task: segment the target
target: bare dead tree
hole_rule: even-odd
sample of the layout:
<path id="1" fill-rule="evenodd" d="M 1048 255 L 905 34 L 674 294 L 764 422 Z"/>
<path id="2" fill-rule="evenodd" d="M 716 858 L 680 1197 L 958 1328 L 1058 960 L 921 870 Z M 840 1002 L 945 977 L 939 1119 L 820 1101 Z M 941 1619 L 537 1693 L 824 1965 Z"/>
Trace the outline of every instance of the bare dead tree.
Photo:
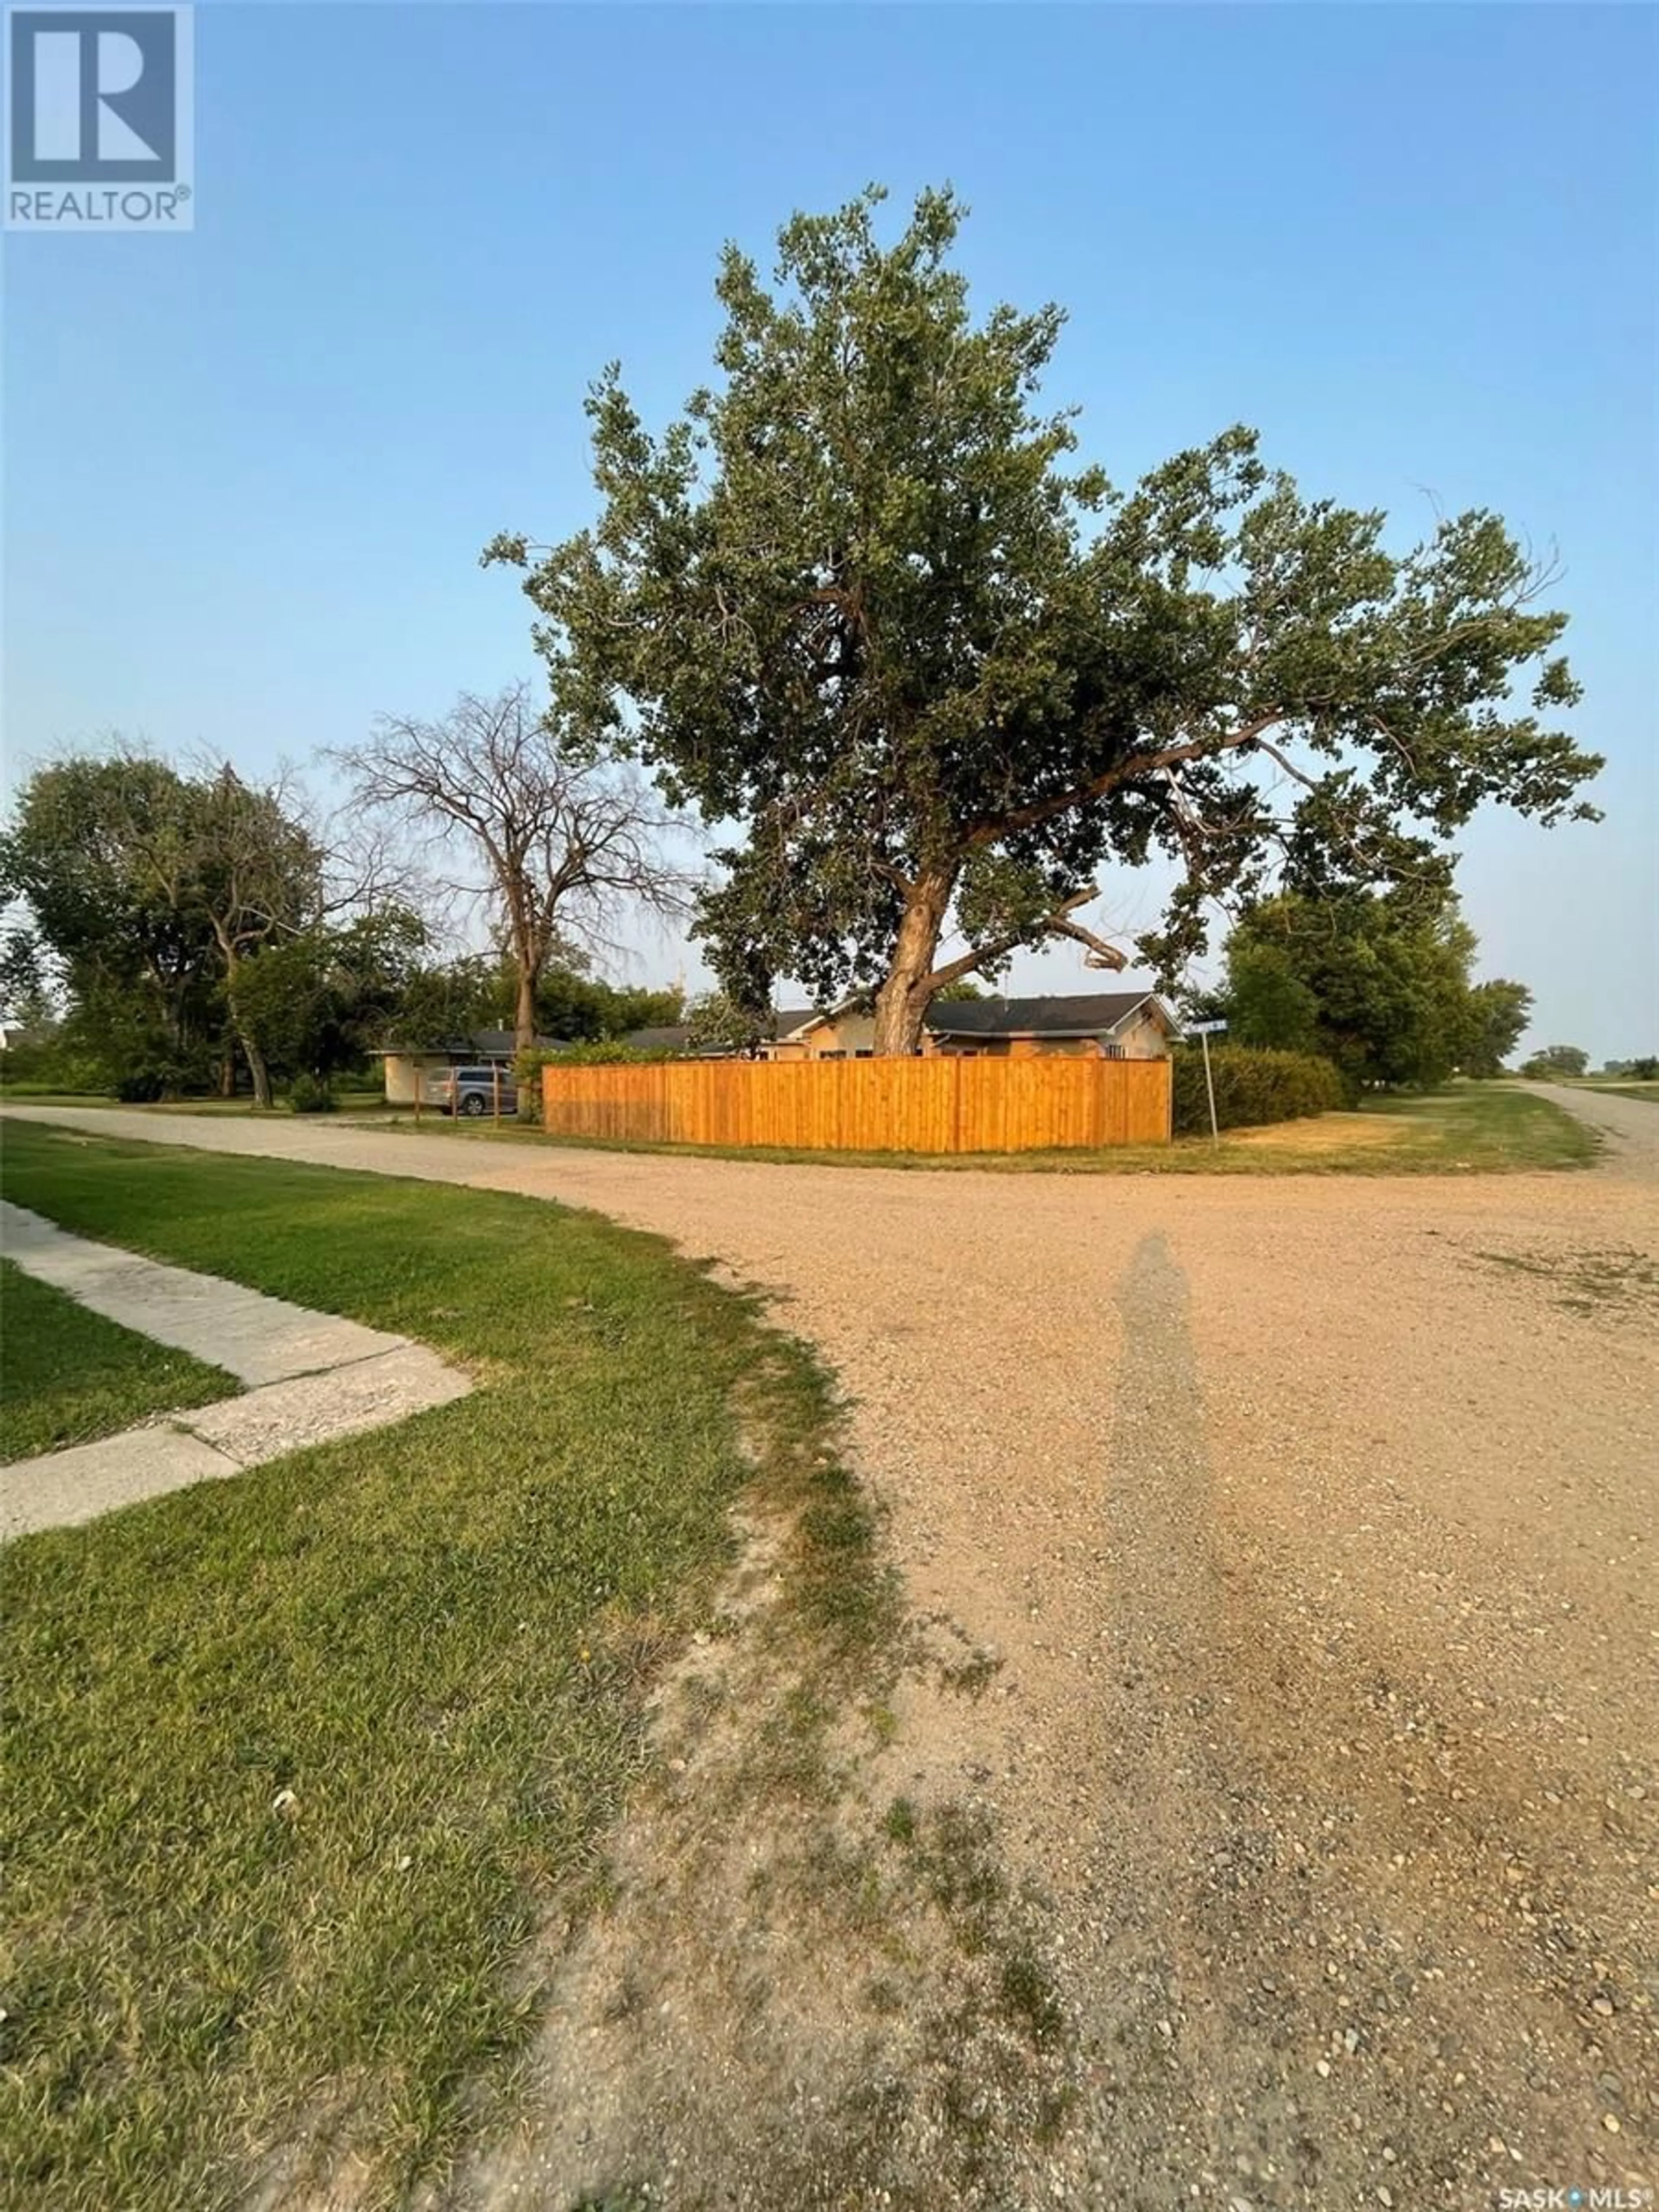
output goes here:
<path id="1" fill-rule="evenodd" d="M 689 913 L 695 879 L 668 860 L 664 842 L 676 823 L 645 783 L 623 767 L 568 750 L 520 683 L 488 698 L 465 693 L 441 721 L 385 715 L 367 743 L 331 755 L 350 776 L 357 805 L 387 813 L 416 831 L 447 824 L 471 846 L 485 877 L 453 886 L 488 902 L 516 971 L 515 1036 L 520 1050 L 534 1042 L 536 988 L 550 954 L 563 939 L 608 950 L 617 909 L 634 906 L 671 918 Z"/>

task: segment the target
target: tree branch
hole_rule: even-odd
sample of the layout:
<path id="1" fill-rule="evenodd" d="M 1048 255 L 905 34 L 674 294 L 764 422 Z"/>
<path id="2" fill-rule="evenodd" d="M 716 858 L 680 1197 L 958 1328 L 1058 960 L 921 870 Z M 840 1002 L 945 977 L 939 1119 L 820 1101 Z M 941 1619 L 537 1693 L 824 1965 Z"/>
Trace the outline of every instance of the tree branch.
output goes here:
<path id="1" fill-rule="evenodd" d="M 1120 971 L 1129 964 L 1127 955 L 1072 918 L 1075 911 L 1098 896 L 1097 886 L 1089 885 L 1073 894 L 1048 916 L 1002 939 L 969 949 L 967 953 L 929 973 L 921 988 L 932 994 L 1036 939 L 1062 936 L 1084 945 L 1094 955 L 1089 964 Z"/>

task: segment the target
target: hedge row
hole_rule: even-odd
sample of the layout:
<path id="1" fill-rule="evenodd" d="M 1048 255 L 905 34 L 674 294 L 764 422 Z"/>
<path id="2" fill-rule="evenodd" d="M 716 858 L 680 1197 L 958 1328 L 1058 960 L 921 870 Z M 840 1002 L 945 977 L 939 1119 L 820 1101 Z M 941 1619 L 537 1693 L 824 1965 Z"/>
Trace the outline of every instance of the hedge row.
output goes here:
<path id="1" fill-rule="evenodd" d="M 1341 1078 L 1333 1062 L 1314 1054 L 1221 1045 L 1210 1048 L 1218 1125 L 1225 1128 L 1277 1122 L 1338 1109 L 1346 1103 Z M 1210 1124 L 1201 1048 L 1189 1044 L 1173 1053 L 1173 1124 L 1177 1136 L 1208 1131 Z"/>
<path id="2" fill-rule="evenodd" d="M 547 1048 L 534 1048 L 517 1054 L 514 1065 L 514 1078 L 520 1086 L 532 1085 L 539 1088 L 540 1071 L 547 1066 L 557 1066 L 657 1064 L 683 1056 L 672 1048 L 639 1049 L 618 1041 L 598 1041 Z"/>
<path id="3" fill-rule="evenodd" d="M 554 1048 L 538 1048 L 519 1053 L 514 1061 L 514 1078 L 518 1088 L 519 1119 L 538 1123 L 542 1117 L 542 1069 L 547 1066 L 561 1066 L 655 1064 L 683 1056 L 670 1048 L 641 1050 L 617 1041 L 599 1041 Z"/>

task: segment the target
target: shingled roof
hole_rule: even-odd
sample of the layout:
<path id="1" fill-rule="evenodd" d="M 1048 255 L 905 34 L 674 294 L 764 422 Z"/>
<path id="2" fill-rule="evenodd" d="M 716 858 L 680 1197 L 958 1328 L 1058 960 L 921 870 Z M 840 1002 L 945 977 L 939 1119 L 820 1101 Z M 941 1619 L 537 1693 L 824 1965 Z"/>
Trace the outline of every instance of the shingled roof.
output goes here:
<path id="1" fill-rule="evenodd" d="M 1123 992 L 934 1002 L 926 1016 L 926 1026 L 936 1037 L 1032 1036 L 1060 1037 L 1097 1036 L 1115 1029 L 1149 1001 L 1162 1007 L 1152 992 L 1135 990 Z"/>

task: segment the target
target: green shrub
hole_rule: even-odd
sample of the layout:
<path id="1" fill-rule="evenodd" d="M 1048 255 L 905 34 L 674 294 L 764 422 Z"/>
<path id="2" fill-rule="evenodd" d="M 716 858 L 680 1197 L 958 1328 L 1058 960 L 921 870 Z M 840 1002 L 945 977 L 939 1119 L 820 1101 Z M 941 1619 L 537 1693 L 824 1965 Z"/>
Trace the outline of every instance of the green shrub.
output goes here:
<path id="1" fill-rule="evenodd" d="M 24 1091 L 103 1094 L 109 1090 L 109 1072 L 92 1055 L 55 1035 L 43 1038 L 28 1038 L 15 1042 L 0 1053 L 0 1080 L 7 1090 L 21 1095 Z"/>
<path id="2" fill-rule="evenodd" d="M 293 1078 L 289 1086 L 288 1101 L 290 1110 L 297 1114 L 326 1113 L 335 1111 L 337 1103 L 328 1081 L 303 1070 Z"/>
<path id="3" fill-rule="evenodd" d="M 1317 1115 L 1347 1104 L 1340 1072 L 1331 1061 L 1314 1054 L 1224 1045 L 1210 1048 L 1218 1126 L 1226 1128 L 1271 1123 Z M 1201 1048 L 1189 1044 L 1173 1053 L 1173 1123 L 1177 1136 L 1207 1131 L 1210 1124 Z"/>
<path id="4" fill-rule="evenodd" d="M 128 1070 L 117 1078 L 112 1086 L 114 1097 L 118 1103 L 155 1103 L 162 1098 L 166 1086 L 166 1079 L 162 1072 L 154 1068 L 137 1067 Z"/>
<path id="5" fill-rule="evenodd" d="M 557 1052 L 543 1055 L 551 1064 L 580 1065 L 627 1065 L 655 1064 L 683 1057 L 672 1048 L 640 1049 L 613 1039 L 574 1044 Z"/>
<path id="6" fill-rule="evenodd" d="M 557 1048 L 535 1048 L 519 1053 L 514 1061 L 514 1074 L 519 1094 L 519 1117 L 522 1121 L 540 1122 L 542 1097 L 541 1070 L 546 1066 L 656 1064 L 684 1056 L 671 1049 L 640 1050 L 614 1040 L 571 1044 Z"/>

